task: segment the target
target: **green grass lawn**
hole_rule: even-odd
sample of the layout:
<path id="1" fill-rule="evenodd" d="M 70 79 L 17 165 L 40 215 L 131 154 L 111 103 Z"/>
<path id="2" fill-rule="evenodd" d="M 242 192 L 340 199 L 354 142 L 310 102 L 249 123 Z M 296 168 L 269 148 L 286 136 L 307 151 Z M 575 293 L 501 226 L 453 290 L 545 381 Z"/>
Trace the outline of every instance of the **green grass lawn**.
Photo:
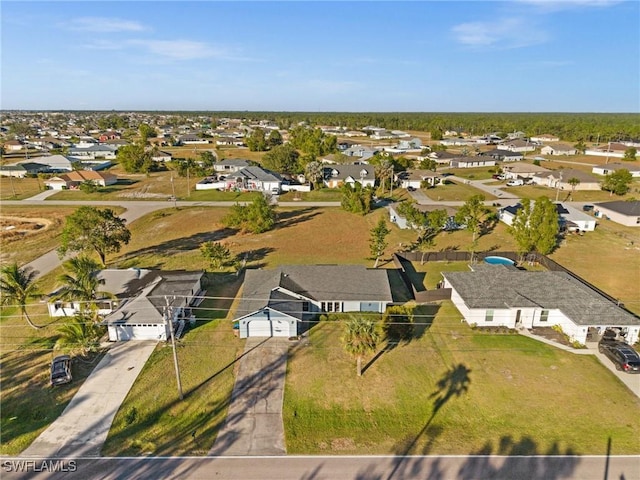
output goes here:
<path id="1" fill-rule="evenodd" d="M 234 296 L 241 283 L 233 274 L 213 283 L 208 290 L 208 295 L 227 298 L 205 300 L 198 310 L 196 328 L 187 332 L 177 346 L 184 400 L 179 400 L 171 347 L 160 343 L 145 366 L 117 413 L 101 454 L 109 456 L 158 455 L 206 455 L 212 446 L 218 431 L 225 419 L 237 368 L 236 360 L 242 352 L 244 343 L 233 335 L 231 322 L 225 319 Z M 191 437 L 195 430 L 196 438 Z"/>
<path id="2" fill-rule="evenodd" d="M 463 184 L 449 180 L 447 180 L 447 183 L 441 184 L 433 188 L 423 190 L 426 195 L 433 200 L 440 201 L 467 201 L 472 195 L 482 194 L 486 200 L 494 200 L 499 198 L 482 190 L 477 189 L 470 185 Z"/>
<path id="3" fill-rule="evenodd" d="M 377 357 L 360 378 L 356 376 L 355 361 L 344 352 L 340 342 L 341 322 L 323 322 L 311 330 L 308 346 L 293 351 L 288 362 L 284 410 L 286 444 L 288 454 L 440 454 L 497 453 L 501 444 L 512 444 L 511 454 L 554 453 L 605 454 L 608 437 L 612 439 L 613 454 L 635 454 L 640 430 L 637 417 L 640 400 L 634 396 L 592 356 L 575 355 L 515 334 L 492 334 L 476 332 L 460 321 L 460 315 L 450 302 L 444 302 L 422 336 Z"/>

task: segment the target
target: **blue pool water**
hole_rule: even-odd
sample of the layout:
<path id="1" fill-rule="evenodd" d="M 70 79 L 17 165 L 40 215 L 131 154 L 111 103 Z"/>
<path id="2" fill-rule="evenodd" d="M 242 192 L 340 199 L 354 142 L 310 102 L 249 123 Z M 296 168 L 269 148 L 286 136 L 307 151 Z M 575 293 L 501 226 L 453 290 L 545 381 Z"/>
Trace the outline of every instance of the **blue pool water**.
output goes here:
<path id="1" fill-rule="evenodd" d="M 489 264 L 498 265 L 515 265 L 514 261 L 505 257 L 495 256 L 489 256 L 484 258 L 484 261 Z"/>

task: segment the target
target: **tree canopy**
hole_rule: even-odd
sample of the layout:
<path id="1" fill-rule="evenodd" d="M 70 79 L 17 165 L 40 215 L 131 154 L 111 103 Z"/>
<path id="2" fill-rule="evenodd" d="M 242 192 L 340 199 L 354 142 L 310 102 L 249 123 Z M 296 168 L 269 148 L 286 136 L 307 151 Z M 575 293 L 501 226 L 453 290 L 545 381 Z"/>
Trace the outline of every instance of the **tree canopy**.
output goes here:
<path id="1" fill-rule="evenodd" d="M 546 197 L 539 197 L 532 206 L 530 199 L 524 197 L 521 202 L 522 207 L 518 209 L 511 225 L 508 230 L 514 238 L 518 247 L 518 253 L 521 255 L 534 250 L 545 255 L 551 252 L 555 247 L 557 243 L 557 236 L 559 232 L 559 221 L 556 206 Z"/>
<path id="2" fill-rule="evenodd" d="M 472 243 L 475 244 L 477 238 L 483 231 L 486 224 L 485 223 L 491 210 L 484 205 L 485 196 L 480 193 L 469 198 L 460 208 L 456 214 L 455 217 L 456 222 L 461 225 L 466 225 L 467 230 L 472 231 Z"/>
<path id="3" fill-rule="evenodd" d="M 602 190 L 608 191 L 612 194 L 623 195 L 629 191 L 630 185 L 633 179 L 632 175 L 628 169 L 619 169 L 605 176 L 601 186 Z"/>
<path id="4" fill-rule="evenodd" d="M 151 153 L 146 151 L 142 144 L 131 144 L 119 148 L 116 157 L 117 161 L 121 164 L 125 171 L 129 173 L 147 173 L 153 170 L 155 166 L 153 161 L 151 158 Z"/>
<path id="5" fill-rule="evenodd" d="M 373 199 L 373 190 L 369 187 L 363 187 L 360 183 L 356 182 L 352 184 L 344 184 L 341 188 L 342 194 L 341 205 L 343 209 L 349 212 L 364 215 L 370 212 Z"/>
<path id="6" fill-rule="evenodd" d="M 299 154 L 293 146 L 289 144 L 282 145 L 276 146 L 263 156 L 262 165 L 266 168 L 278 172 L 296 173 L 301 172 L 298 161 L 299 157 Z"/>
<path id="7" fill-rule="evenodd" d="M 377 224 L 370 230 L 370 238 L 369 242 L 371 255 L 371 258 L 375 260 L 374 268 L 377 268 L 379 259 L 383 254 L 388 245 L 387 238 L 390 232 L 385 220 L 382 216 Z"/>
<path id="8" fill-rule="evenodd" d="M 380 329 L 377 323 L 365 317 L 351 314 L 345 323 L 345 329 L 342 337 L 342 341 L 346 352 L 356 358 L 357 364 L 357 375 L 362 376 L 362 360 L 364 356 L 375 352 L 380 342 L 381 338 Z"/>
<path id="9" fill-rule="evenodd" d="M 272 229 L 276 223 L 276 215 L 274 206 L 269 204 L 264 195 L 255 198 L 251 203 L 244 205 L 237 203 L 232 206 L 229 213 L 223 219 L 223 223 L 227 226 L 258 234 Z"/>
<path id="10" fill-rule="evenodd" d="M 58 249 L 59 256 L 63 256 L 68 252 L 79 252 L 94 251 L 99 255 L 102 265 L 106 265 L 106 254 L 117 252 L 130 241 L 131 234 L 126 225 L 126 221 L 118 216 L 109 208 L 104 209 L 88 206 L 83 206 L 67 217 L 61 236 L 61 245 Z"/>

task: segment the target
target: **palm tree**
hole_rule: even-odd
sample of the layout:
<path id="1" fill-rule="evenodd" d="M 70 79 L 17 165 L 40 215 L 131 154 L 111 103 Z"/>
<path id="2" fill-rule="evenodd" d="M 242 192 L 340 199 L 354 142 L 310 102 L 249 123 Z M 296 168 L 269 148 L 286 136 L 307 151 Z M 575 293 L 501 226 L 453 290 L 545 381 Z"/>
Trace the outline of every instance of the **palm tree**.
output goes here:
<path id="1" fill-rule="evenodd" d="M 573 192 L 574 193 L 577 186 L 578 185 L 581 183 L 579 179 L 575 177 L 571 177 L 567 182 L 572 188 L 571 192 L 571 196 L 573 196 Z"/>
<path id="2" fill-rule="evenodd" d="M 26 309 L 28 300 L 38 296 L 34 282 L 38 272 L 28 267 L 19 268 L 15 261 L 13 264 L 1 267 L 0 292 L 3 294 L 1 300 L 3 305 L 11 305 L 19 307 L 22 319 L 26 319 L 27 323 L 34 329 L 43 328 L 36 325 L 31 321 Z"/>
<path id="3" fill-rule="evenodd" d="M 99 290 L 100 285 L 105 282 L 99 280 L 96 274 L 100 269 L 100 264 L 94 260 L 86 256 L 79 256 L 66 261 L 63 266 L 68 272 L 60 275 L 57 280 L 64 286 L 59 289 L 54 298 L 58 300 L 82 302 L 81 311 L 88 309 L 94 310 L 94 318 L 97 314 L 97 308 L 96 301 L 107 298 L 114 298 L 114 295 L 108 292 Z"/>
<path id="4" fill-rule="evenodd" d="M 58 333 L 61 335 L 56 343 L 56 348 L 65 349 L 78 353 L 84 357 L 90 352 L 95 351 L 99 344 L 98 340 L 101 333 L 101 327 L 93 321 L 91 317 L 85 313 L 79 313 L 72 318 L 71 322 L 66 323 L 58 328 Z"/>
<path id="5" fill-rule="evenodd" d="M 342 339 L 345 349 L 348 353 L 356 358 L 357 366 L 357 375 L 362 376 L 362 359 L 365 355 L 374 353 L 381 339 L 380 331 L 376 322 L 370 320 L 359 316 L 351 315 L 345 324 L 345 330 Z"/>

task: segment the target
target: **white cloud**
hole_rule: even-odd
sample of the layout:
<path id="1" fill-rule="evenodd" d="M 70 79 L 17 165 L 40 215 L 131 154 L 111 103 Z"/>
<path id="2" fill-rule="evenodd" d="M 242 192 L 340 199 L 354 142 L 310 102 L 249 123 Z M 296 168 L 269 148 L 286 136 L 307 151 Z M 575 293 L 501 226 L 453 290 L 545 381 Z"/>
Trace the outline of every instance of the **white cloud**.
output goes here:
<path id="1" fill-rule="evenodd" d="M 470 47 L 517 48 L 543 43 L 547 40 L 547 34 L 543 30 L 532 25 L 530 19 L 525 22 L 525 18 L 514 17 L 490 22 L 470 22 L 457 25 L 452 28 L 453 35 L 459 43 Z"/>
<path id="2" fill-rule="evenodd" d="M 227 56 L 227 52 L 223 49 L 211 46 L 202 42 L 187 40 L 131 40 L 126 43 L 133 45 L 138 45 L 147 49 L 150 53 L 173 60 L 189 60 L 214 57 L 223 57 Z"/>
<path id="3" fill-rule="evenodd" d="M 139 32 L 148 29 L 139 22 L 117 18 L 103 17 L 79 17 L 59 25 L 75 31 L 83 31 L 99 33 L 128 32 Z"/>

